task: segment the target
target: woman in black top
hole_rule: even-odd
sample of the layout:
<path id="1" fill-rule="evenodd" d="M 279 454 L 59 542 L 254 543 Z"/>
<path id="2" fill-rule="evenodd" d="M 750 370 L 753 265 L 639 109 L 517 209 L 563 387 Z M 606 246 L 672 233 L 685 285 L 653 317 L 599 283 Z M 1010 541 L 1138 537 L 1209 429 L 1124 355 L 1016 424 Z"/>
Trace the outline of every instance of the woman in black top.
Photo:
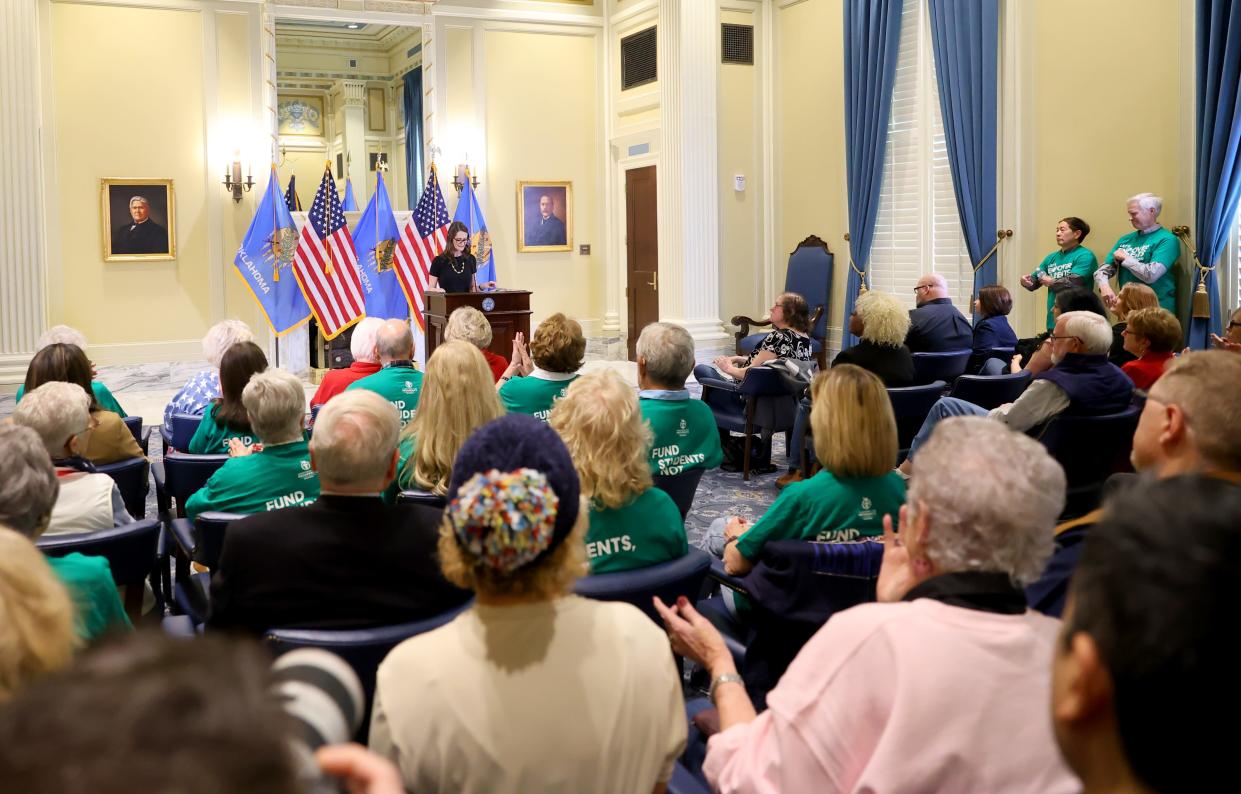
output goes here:
<path id="1" fill-rule="evenodd" d="M 714 361 L 715 366 L 722 372 L 738 380 L 743 379 L 747 370 L 752 366 L 759 366 L 779 358 L 810 361 L 814 358 L 809 332 L 809 310 L 807 302 L 799 293 L 787 292 L 778 296 L 770 311 L 770 320 L 773 330 L 762 339 L 748 356 L 719 356 Z"/>
<path id="2" fill-rule="evenodd" d="M 838 354 L 832 365 L 853 364 L 868 370 L 880 377 L 886 388 L 912 386 L 916 378 L 911 353 L 904 343 L 910 324 L 909 313 L 896 297 L 870 289 L 859 295 L 849 320 L 849 331 L 860 338 L 858 343 Z"/>
<path id="3" fill-rule="evenodd" d="M 469 232 L 465 224 L 459 221 L 453 221 L 448 228 L 446 247 L 431 263 L 428 289 L 449 292 L 473 292 L 479 290 L 474 277 L 477 269 L 477 259 L 470 253 Z M 488 282 L 484 287 L 491 288 L 495 287 L 495 282 Z"/>

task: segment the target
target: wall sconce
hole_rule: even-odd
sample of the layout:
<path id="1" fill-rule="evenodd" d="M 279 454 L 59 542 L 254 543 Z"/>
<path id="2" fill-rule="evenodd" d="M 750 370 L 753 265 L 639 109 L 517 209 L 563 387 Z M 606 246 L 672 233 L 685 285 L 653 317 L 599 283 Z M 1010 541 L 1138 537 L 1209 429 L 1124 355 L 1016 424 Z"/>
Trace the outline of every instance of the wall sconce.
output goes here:
<path id="1" fill-rule="evenodd" d="M 459 195 L 465 187 L 465 181 L 461 178 L 464 176 L 475 190 L 479 187 L 479 179 L 475 176 L 471 177 L 469 174 L 468 165 L 463 164 L 458 166 L 454 175 L 452 184 Z"/>
<path id="2" fill-rule="evenodd" d="M 227 190 L 231 192 L 234 202 L 240 203 L 244 192 L 249 192 L 254 183 L 251 175 L 248 170 L 244 183 L 241 177 L 241 163 L 239 158 L 234 159 L 230 167 L 225 173 L 222 183 Z"/>

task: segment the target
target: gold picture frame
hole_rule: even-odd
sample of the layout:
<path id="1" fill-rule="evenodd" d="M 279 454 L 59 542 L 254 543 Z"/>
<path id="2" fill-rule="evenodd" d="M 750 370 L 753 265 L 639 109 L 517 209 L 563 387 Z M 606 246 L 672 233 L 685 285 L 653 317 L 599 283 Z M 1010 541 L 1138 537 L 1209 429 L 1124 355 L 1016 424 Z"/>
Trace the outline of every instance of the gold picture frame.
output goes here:
<path id="1" fill-rule="evenodd" d="M 517 219 L 518 241 L 517 251 L 521 253 L 571 251 L 573 238 L 572 199 L 572 182 L 523 180 L 517 183 Z M 543 198 L 550 199 L 550 212 L 544 216 Z"/>
<path id="2" fill-rule="evenodd" d="M 100 185 L 102 244 L 103 260 L 107 262 L 128 261 L 164 261 L 176 259 L 175 197 L 173 178 L 103 178 Z M 143 213 L 142 199 L 147 204 Z"/>

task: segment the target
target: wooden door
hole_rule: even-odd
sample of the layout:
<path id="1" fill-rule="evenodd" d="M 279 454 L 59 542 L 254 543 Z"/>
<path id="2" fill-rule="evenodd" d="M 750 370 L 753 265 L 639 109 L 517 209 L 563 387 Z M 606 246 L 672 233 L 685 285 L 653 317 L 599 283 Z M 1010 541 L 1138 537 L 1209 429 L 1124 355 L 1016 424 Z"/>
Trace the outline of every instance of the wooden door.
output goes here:
<path id="1" fill-rule="evenodd" d="M 646 325 L 659 319 L 658 280 L 657 186 L 655 165 L 626 171 L 626 220 L 628 339 L 628 358 L 636 361 L 635 347 L 638 335 Z"/>

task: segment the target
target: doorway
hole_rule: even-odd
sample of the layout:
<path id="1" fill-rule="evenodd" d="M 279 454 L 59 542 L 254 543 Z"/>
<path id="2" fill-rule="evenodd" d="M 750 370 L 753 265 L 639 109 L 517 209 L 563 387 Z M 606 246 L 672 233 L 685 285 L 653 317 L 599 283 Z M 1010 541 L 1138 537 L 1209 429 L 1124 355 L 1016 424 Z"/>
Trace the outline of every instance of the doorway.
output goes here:
<path id="1" fill-rule="evenodd" d="M 652 165 L 625 171 L 627 284 L 626 288 L 628 323 L 628 360 L 636 361 L 636 342 L 641 329 L 659 318 L 658 283 L 658 269 L 657 192 L 656 167 Z"/>

